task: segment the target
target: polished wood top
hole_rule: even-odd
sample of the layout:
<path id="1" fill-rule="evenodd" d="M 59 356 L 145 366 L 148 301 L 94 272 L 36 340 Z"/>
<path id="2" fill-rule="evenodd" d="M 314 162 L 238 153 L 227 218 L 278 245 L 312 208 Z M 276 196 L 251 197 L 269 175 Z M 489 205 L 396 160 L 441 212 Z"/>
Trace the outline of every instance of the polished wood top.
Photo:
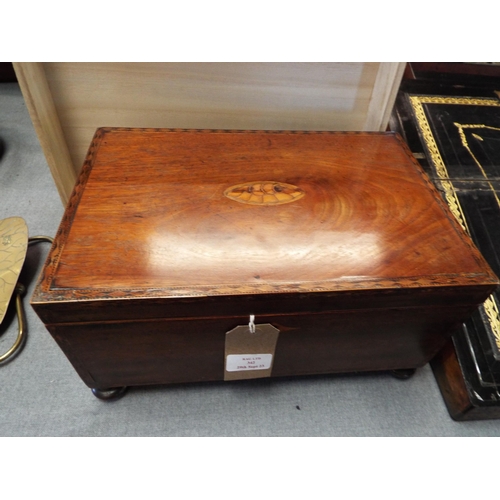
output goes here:
<path id="1" fill-rule="evenodd" d="M 136 290 L 135 296 L 175 296 L 344 290 L 362 288 L 392 288 L 477 285 L 497 283 L 497 279 L 452 216 L 445 204 L 399 137 L 390 133 L 329 133 L 193 131 L 150 129 L 99 129 L 95 137 L 42 276 L 39 291 L 87 290 L 89 296 L 113 292 L 116 297 Z"/>

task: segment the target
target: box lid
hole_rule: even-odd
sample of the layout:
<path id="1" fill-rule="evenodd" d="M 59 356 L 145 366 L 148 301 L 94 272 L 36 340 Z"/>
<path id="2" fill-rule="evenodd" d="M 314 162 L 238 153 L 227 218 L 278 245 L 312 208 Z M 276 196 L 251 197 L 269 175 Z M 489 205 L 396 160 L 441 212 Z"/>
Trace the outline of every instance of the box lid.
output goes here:
<path id="1" fill-rule="evenodd" d="M 79 179 L 69 203 L 32 302 L 138 298 L 169 298 L 378 290 L 447 287 L 494 287 L 499 282 L 398 135 L 391 133 L 369 133 L 124 129 L 102 128 L 96 132 Z"/>

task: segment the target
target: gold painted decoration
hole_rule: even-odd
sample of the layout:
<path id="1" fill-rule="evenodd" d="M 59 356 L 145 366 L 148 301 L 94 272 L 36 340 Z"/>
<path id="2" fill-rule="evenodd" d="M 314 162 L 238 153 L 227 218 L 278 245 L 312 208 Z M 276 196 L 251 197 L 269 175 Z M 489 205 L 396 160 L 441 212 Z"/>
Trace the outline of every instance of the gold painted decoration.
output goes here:
<path id="1" fill-rule="evenodd" d="M 496 191 L 485 170 L 479 161 L 473 153 L 468 143 L 466 135 L 464 131 L 468 129 L 487 129 L 491 130 L 500 131 L 500 128 L 491 126 L 488 126 L 484 124 L 461 124 L 456 122 L 453 124 L 457 127 L 461 142 L 464 147 L 468 152 L 478 167 L 481 173 L 485 179 L 499 207 L 500 207 L 500 200 Z M 481 142 L 485 140 L 480 136 L 476 134 L 472 133 L 472 136 Z"/>
<path id="2" fill-rule="evenodd" d="M 14 291 L 26 256 L 28 244 L 28 229 L 25 221 L 20 217 L 12 217 L 6 219 L 0 220 L 0 323 L 3 321 L 11 298 Z"/>
<path id="3" fill-rule="evenodd" d="M 280 182 L 270 181 L 259 181 L 240 184 L 230 187 L 224 191 L 224 195 L 230 199 L 244 204 L 261 205 L 280 205 L 296 201 L 304 197 L 305 193 L 302 189 L 294 185 Z"/>
<path id="4" fill-rule="evenodd" d="M 410 101 L 416 116 L 417 122 L 433 164 L 435 168 L 447 202 L 450 209 L 464 230 L 470 235 L 464 215 L 454 187 L 449 179 L 449 175 L 430 127 L 423 106 L 425 104 L 441 104 L 491 106 L 500 107 L 500 101 L 495 99 L 422 96 L 410 96 Z M 488 184 L 500 207 L 500 200 L 485 170 L 471 150 L 464 132 L 465 129 L 491 129 L 498 130 L 498 128 L 480 124 L 466 124 L 454 123 L 463 146 L 468 152 L 478 167 Z M 498 349 L 500 350 L 500 315 L 493 293 L 482 305 L 483 310 L 486 315 Z M 478 140 L 483 141 L 482 137 L 476 134 L 471 134 Z"/>
<path id="5" fill-rule="evenodd" d="M 445 98 L 429 96 L 410 96 L 410 101 L 416 116 L 417 122 L 424 139 L 425 144 L 427 148 L 439 178 L 441 187 L 442 187 L 447 204 L 455 217 L 463 229 L 470 234 L 467 225 L 466 220 L 454 188 L 450 180 L 446 166 L 442 158 L 438 147 L 433 135 L 424 110 L 423 105 L 429 103 L 446 104 Z M 457 98 L 450 98 L 453 100 L 448 104 L 464 104 L 463 99 Z"/>

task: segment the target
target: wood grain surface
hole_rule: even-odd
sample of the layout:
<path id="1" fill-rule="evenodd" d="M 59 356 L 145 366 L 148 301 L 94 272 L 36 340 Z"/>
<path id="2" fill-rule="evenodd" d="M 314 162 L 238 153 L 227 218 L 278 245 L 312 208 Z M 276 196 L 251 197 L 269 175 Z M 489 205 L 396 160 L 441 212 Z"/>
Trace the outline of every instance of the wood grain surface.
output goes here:
<path id="1" fill-rule="evenodd" d="M 162 289 L 163 294 L 175 296 L 243 293 L 300 289 L 325 291 L 361 287 L 383 288 L 434 285 L 494 283 L 496 279 L 423 174 L 393 134 L 227 132 L 103 129 L 98 132 L 80 184 L 57 241 L 56 261 L 42 288 L 57 290 L 113 290 Z M 240 204 L 224 195 L 228 187 L 265 178 L 297 186 L 305 193 L 299 200 L 282 205 L 265 206 Z"/>

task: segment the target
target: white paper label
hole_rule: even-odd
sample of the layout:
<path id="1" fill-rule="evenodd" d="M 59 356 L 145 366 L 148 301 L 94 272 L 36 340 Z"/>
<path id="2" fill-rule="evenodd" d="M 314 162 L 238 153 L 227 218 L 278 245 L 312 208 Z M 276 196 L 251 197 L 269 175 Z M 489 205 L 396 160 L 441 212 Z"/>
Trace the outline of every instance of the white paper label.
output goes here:
<path id="1" fill-rule="evenodd" d="M 262 370 L 269 369 L 271 366 L 272 358 L 272 354 L 238 354 L 236 355 L 228 355 L 226 361 L 226 370 L 229 372 L 241 371 Z"/>

